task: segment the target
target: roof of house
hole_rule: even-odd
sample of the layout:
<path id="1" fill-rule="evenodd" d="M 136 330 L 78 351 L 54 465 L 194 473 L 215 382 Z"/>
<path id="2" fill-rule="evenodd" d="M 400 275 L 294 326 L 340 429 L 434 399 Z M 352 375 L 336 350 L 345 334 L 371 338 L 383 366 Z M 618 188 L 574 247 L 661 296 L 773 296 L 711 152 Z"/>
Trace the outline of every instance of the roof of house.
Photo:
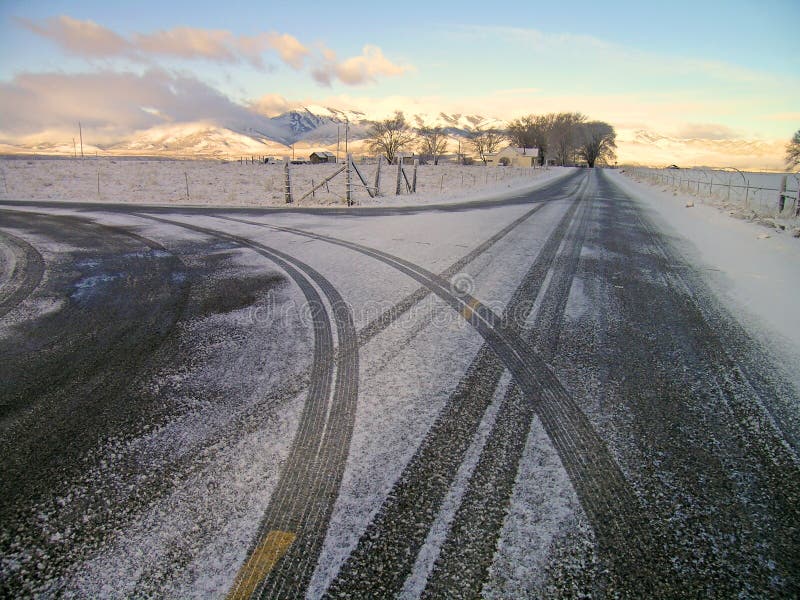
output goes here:
<path id="1" fill-rule="evenodd" d="M 513 147 L 509 147 L 504 150 L 511 150 L 520 155 L 537 156 L 538 154 L 538 148 L 531 148 Z"/>
<path id="2" fill-rule="evenodd" d="M 524 155 L 528 156 L 537 157 L 538 155 L 538 148 L 525 148 L 509 146 L 503 149 L 498 152 L 487 155 L 488 156 L 496 156 L 504 154 L 507 155 L 513 153 L 520 155 Z"/>
<path id="3" fill-rule="evenodd" d="M 311 156 L 315 155 L 319 157 L 333 157 L 336 155 L 332 152 L 328 151 L 317 151 L 310 154 L 313 155 Z"/>

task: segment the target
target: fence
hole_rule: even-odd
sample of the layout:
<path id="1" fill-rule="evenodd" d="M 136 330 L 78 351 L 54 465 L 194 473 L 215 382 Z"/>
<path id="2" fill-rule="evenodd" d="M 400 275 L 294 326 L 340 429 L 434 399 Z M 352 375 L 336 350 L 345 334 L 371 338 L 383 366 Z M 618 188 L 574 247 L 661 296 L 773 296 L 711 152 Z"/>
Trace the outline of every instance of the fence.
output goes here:
<path id="1" fill-rule="evenodd" d="M 265 164 L 254 161 L 184 160 L 117 157 L 51 158 L 26 156 L 12 159 L 0 158 L 0 198 L 20 200 L 57 200 L 147 203 L 193 204 L 281 205 L 286 202 L 286 183 L 285 163 Z M 383 159 L 379 170 L 377 159 L 354 160 L 349 187 L 345 175 L 333 178 L 345 165 L 341 163 L 289 165 L 291 198 L 294 204 L 346 205 L 349 191 L 350 201 L 359 204 L 405 202 L 402 198 L 412 192 L 420 202 L 462 198 L 479 190 L 503 189 L 528 182 L 540 171 L 525 167 L 486 167 L 482 165 L 465 166 L 457 164 L 419 165 L 415 178 L 413 164 L 405 164 L 402 172 L 398 173 L 396 164 L 389 165 Z M 399 174 L 400 196 L 396 196 Z"/>
<path id="2" fill-rule="evenodd" d="M 707 199 L 712 203 L 728 207 L 734 207 L 751 212 L 759 216 L 789 218 L 797 218 L 800 214 L 800 176 L 796 173 L 762 173 L 742 172 L 733 168 L 717 170 L 707 169 L 658 169 L 638 168 L 627 168 L 627 172 L 641 179 L 671 187 L 674 190 L 696 196 L 701 201 Z"/>

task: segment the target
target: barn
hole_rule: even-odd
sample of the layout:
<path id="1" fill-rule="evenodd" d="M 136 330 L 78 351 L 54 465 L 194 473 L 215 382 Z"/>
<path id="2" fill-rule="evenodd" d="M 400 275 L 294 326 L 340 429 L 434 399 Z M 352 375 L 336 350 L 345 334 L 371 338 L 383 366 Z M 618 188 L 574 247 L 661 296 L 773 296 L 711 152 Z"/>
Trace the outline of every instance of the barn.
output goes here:
<path id="1" fill-rule="evenodd" d="M 334 153 L 326 151 L 318 151 L 310 154 L 309 159 L 312 164 L 329 163 L 336 163 L 336 157 Z"/>

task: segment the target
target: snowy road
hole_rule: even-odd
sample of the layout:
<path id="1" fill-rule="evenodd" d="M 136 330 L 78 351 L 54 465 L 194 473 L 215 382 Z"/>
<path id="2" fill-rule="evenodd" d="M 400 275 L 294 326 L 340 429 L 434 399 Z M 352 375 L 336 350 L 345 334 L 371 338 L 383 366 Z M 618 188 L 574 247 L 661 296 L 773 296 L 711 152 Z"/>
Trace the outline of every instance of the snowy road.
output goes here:
<path id="1" fill-rule="evenodd" d="M 0 547 L 3 596 L 223 598 L 490 597 L 796 597 L 800 589 L 800 394 L 770 353 L 715 295 L 701 265 L 693 264 L 633 194 L 603 171 L 576 170 L 510 199 L 442 206 L 327 210 L 181 208 L 0 202 Z"/>

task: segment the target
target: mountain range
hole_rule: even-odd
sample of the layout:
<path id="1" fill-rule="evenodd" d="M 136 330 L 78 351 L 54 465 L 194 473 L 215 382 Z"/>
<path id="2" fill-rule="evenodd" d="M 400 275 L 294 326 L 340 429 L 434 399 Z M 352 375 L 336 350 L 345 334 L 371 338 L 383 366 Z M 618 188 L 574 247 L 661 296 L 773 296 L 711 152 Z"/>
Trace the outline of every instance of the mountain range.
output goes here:
<path id="1" fill-rule="evenodd" d="M 251 111 L 235 120 L 168 123 L 137 131 L 122 139 L 93 143 L 91 132 L 84 131 L 84 151 L 85 155 L 148 156 L 231 159 L 253 156 L 293 156 L 304 158 L 315 150 L 345 151 L 345 137 L 348 151 L 358 154 L 368 152 L 364 142 L 370 124 L 384 116 L 317 106 L 309 106 L 270 116 Z M 679 164 L 683 166 L 711 164 L 741 168 L 780 169 L 784 143 L 779 141 L 737 138 L 717 139 L 665 135 L 645 129 L 617 129 L 618 161 L 653 165 Z M 452 139 L 463 141 L 469 129 L 477 127 L 504 127 L 504 122 L 479 115 L 441 112 L 437 114 L 406 114 L 410 126 L 441 125 Z M 34 140 L 27 143 L 0 143 L 0 154 L 38 154 L 68 156 L 81 152 L 70 138 L 57 140 Z"/>
<path id="2" fill-rule="evenodd" d="M 84 135 L 84 153 L 112 155 L 155 155 L 230 158 L 254 155 L 286 155 L 299 150 L 305 155 L 314 150 L 335 150 L 338 141 L 343 152 L 346 136 L 349 150 L 357 153 L 362 150 L 363 142 L 372 121 L 365 113 L 321 107 L 307 107 L 282 113 L 272 117 L 254 114 L 252 120 L 222 123 L 210 121 L 165 124 L 134 132 L 129 138 L 105 143 L 91 143 L 91 135 Z M 464 137 L 468 130 L 477 126 L 503 126 L 501 121 L 477 115 L 469 115 L 441 113 L 435 116 L 418 114 L 405 116 L 411 126 L 418 127 L 424 124 L 443 126 L 449 136 Z M 70 155 L 81 150 L 70 141 L 39 141 L 27 144 L 0 144 L 0 153 L 10 154 L 36 152 L 43 154 Z"/>

